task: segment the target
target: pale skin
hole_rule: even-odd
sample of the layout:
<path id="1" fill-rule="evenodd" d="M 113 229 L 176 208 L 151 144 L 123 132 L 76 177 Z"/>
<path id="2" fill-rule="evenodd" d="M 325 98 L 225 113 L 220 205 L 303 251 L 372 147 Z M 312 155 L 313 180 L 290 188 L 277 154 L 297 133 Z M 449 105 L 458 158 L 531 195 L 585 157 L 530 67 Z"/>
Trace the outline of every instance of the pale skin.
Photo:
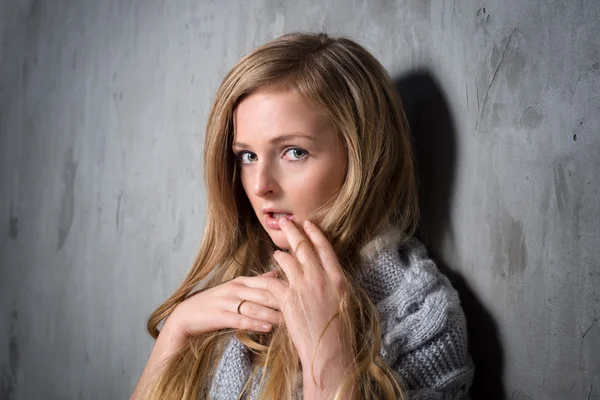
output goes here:
<path id="1" fill-rule="evenodd" d="M 331 245 L 316 225 L 308 219 L 310 214 L 335 195 L 344 182 L 346 171 L 346 156 L 343 145 L 333 126 L 317 109 L 296 93 L 283 91 L 259 91 L 242 100 L 235 112 L 235 136 L 232 149 L 237 155 L 242 185 L 258 219 L 278 248 L 273 257 L 285 274 L 285 279 L 278 279 L 273 272 L 253 277 L 240 277 L 194 295 L 180 304 L 165 322 L 132 398 L 137 398 L 160 363 L 183 346 L 189 338 L 199 334 L 230 328 L 268 333 L 275 324 L 285 323 L 300 357 L 303 373 L 304 399 L 329 399 L 344 379 L 353 361 L 347 335 L 337 317 L 341 298 L 347 289 L 339 261 Z M 242 306 L 238 315 L 237 308 L 243 299 Z"/>
<path id="2" fill-rule="evenodd" d="M 282 218 L 280 224 L 293 252 L 275 251 L 274 258 L 284 271 L 289 282 L 274 280 L 269 288 L 278 301 L 291 338 L 299 353 L 303 372 L 304 399 L 329 399 L 345 378 L 353 361 L 347 335 L 336 316 L 339 310 L 340 300 L 347 288 L 339 262 L 333 248 L 316 225 L 307 220 L 303 223 L 304 235 L 293 223 Z M 351 398 L 347 392 L 345 398 Z"/>

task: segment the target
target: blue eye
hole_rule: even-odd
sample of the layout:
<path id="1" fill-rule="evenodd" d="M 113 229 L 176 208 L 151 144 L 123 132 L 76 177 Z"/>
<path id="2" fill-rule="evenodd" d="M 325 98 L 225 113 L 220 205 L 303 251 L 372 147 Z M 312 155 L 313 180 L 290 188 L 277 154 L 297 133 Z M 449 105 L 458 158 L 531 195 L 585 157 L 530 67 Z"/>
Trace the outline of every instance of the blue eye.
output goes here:
<path id="1" fill-rule="evenodd" d="M 241 164 L 249 164 L 255 162 L 257 158 L 256 154 L 249 152 L 245 151 L 238 154 L 237 157 Z"/>
<path id="2" fill-rule="evenodd" d="M 300 161 L 304 159 L 308 156 L 308 152 L 305 150 L 298 148 L 291 148 L 293 149 L 288 149 L 285 153 L 288 157 L 290 161 Z"/>

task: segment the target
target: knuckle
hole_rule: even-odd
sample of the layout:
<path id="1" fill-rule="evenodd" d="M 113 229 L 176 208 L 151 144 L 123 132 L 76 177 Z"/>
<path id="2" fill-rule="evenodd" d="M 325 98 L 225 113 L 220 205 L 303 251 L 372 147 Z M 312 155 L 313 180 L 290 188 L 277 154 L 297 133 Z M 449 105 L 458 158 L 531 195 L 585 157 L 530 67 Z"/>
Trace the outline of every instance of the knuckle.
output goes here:
<path id="1" fill-rule="evenodd" d="M 267 282 L 267 287 L 270 292 L 273 292 L 277 290 L 277 280 L 272 278 Z"/>
<path id="2" fill-rule="evenodd" d="M 240 276 L 238 276 L 229 281 L 229 284 L 235 286 L 241 284 L 243 278 Z"/>
<path id="3" fill-rule="evenodd" d="M 263 293 L 262 295 L 261 293 L 259 300 L 261 304 L 267 305 L 271 304 L 271 299 L 269 295 L 265 293 Z"/>
<path id="4" fill-rule="evenodd" d="M 228 282 L 227 283 L 227 284 L 223 286 L 229 289 L 226 290 L 230 290 L 238 287 L 242 284 L 241 283 L 238 279 L 239 278 L 234 278 L 234 279 Z"/>

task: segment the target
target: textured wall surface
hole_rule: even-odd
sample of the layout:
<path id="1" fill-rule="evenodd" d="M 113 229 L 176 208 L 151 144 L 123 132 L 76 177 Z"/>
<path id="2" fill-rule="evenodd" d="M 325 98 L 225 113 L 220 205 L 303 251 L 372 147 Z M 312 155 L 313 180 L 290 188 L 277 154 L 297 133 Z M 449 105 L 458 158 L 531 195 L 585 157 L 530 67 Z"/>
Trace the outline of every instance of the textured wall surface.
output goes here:
<path id="1" fill-rule="evenodd" d="M 460 288 L 467 312 L 478 379 L 474 394 L 479 398 L 542 399 L 600 399 L 600 183 L 600 3 L 596 1 L 463 0 L 261 1 L 0 1 L 0 399 L 68 399 L 125 398 L 131 393 L 153 344 L 143 327 L 150 312 L 177 286 L 194 257 L 203 230 L 205 206 L 201 160 L 204 127 L 211 98 L 224 74 L 240 56 L 255 46 L 290 30 L 321 30 L 351 36 L 370 48 L 395 78 L 415 129 L 424 177 L 424 234 L 434 255 Z"/>

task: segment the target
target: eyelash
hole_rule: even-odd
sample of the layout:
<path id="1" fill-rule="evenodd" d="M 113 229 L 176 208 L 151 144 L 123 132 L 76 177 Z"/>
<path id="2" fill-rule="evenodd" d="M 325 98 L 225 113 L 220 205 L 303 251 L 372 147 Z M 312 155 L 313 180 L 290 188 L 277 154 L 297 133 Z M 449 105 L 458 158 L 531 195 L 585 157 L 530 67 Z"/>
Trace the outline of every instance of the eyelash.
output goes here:
<path id="1" fill-rule="evenodd" d="M 291 151 L 299 151 L 303 153 L 303 156 L 295 160 L 286 160 L 286 162 L 300 162 L 304 161 L 308 158 L 309 154 L 309 152 L 308 151 L 301 148 L 295 147 L 289 147 L 291 148 L 286 148 L 283 153 L 284 155 Z M 241 165 L 247 165 L 253 163 L 251 162 L 245 162 L 243 161 L 243 157 L 247 154 L 254 154 L 254 153 L 247 151 L 242 151 L 236 154 L 236 158 L 240 164 Z"/>

